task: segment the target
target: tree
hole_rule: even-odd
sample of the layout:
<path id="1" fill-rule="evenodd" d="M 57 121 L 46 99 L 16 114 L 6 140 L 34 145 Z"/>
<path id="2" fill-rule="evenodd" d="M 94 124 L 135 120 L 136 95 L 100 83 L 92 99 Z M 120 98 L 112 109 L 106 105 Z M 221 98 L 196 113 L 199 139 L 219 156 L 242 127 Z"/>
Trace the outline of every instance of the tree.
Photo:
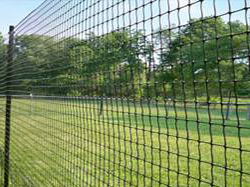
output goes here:
<path id="1" fill-rule="evenodd" d="M 0 34 L 0 68 L 1 66 L 0 71 L 0 94 L 6 93 L 5 92 L 5 87 L 6 89 L 5 85 L 6 69 L 5 69 L 7 61 L 7 46 L 4 42 L 4 39 L 1 33 Z"/>
<path id="2" fill-rule="evenodd" d="M 63 50 L 64 48 L 62 42 L 58 42 L 54 40 L 49 36 L 35 35 L 24 35 L 15 37 L 15 55 L 16 57 L 13 63 L 14 64 L 13 73 L 15 74 L 14 78 L 15 83 L 18 87 L 16 90 L 28 92 L 26 93 L 32 92 L 42 94 L 59 93 L 62 91 L 54 84 L 56 81 L 56 77 L 63 73 L 66 65 L 66 56 Z M 50 86 L 50 89 L 43 89 Z"/>
<path id="3" fill-rule="evenodd" d="M 208 92 L 213 96 L 219 96 L 219 83 L 220 79 L 223 82 L 222 87 L 222 91 L 226 93 L 231 90 L 233 90 L 233 79 L 241 80 L 246 76 L 247 68 L 247 60 L 245 57 L 247 53 L 247 36 L 242 32 L 246 31 L 246 26 L 238 21 L 226 23 L 220 18 L 207 17 L 202 19 L 196 19 L 192 20 L 178 32 L 171 35 L 167 30 L 162 32 L 162 36 L 164 40 L 169 41 L 167 46 L 165 47 L 160 55 L 161 63 L 158 67 L 157 72 L 157 79 L 165 85 L 171 86 L 176 92 L 176 97 L 180 97 L 184 96 L 183 89 L 187 97 L 194 97 L 194 92 L 193 88 L 195 85 L 198 96 L 203 96 L 206 88 L 206 82 L 208 82 Z M 242 83 L 241 86 L 245 87 Z"/>
<path id="4" fill-rule="evenodd" d="M 84 39 L 69 37 L 71 38 L 61 38 L 58 42 L 49 36 L 33 35 L 25 35 L 16 37 L 16 46 L 15 51 L 16 57 L 14 62 L 15 66 L 15 79 L 19 86 L 16 90 L 20 90 L 42 94 L 71 95 L 86 95 L 97 96 L 120 97 L 124 96 L 134 98 L 139 98 L 144 95 L 144 85 L 140 83 L 145 81 L 146 71 L 146 63 L 141 56 L 148 58 L 153 55 L 149 53 L 152 48 L 150 44 L 140 32 L 133 32 L 128 30 L 124 30 L 106 34 L 102 36 L 97 36 L 92 33 L 89 34 L 88 38 Z"/>
<path id="5" fill-rule="evenodd" d="M 141 57 L 149 55 L 150 44 L 145 41 L 145 37 L 139 32 L 134 32 L 127 30 L 109 33 L 103 36 L 95 36 L 92 32 L 87 39 L 82 41 L 76 45 L 72 45 L 69 53 L 70 64 L 73 64 L 75 73 L 75 77 L 79 85 L 82 85 L 80 91 L 73 91 L 83 95 L 89 94 L 99 96 L 121 97 L 123 96 L 137 98 L 142 96 L 144 90 L 143 85 L 140 84 L 145 77 L 145 72 L 146 66 Z"/>
<path id="6" fill-rule="evenodd" d="M 1 64 L 5 58 L 6 60 L 7 50 L 7 46 L 4 42 L 4 39 L 0 31 L 0 58 Z"/>

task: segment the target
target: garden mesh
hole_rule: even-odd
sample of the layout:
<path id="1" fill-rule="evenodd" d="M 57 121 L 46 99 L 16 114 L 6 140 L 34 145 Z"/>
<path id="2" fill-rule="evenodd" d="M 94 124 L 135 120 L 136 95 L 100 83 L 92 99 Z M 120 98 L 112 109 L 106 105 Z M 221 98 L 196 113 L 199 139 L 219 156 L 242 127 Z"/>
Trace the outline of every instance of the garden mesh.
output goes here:
<path id="1" fill-rule="evenodd" d="M 184 187 L 205 186 L 234 186 L 247 187 L 250 183 L 250 81 L 249 9 L 250 2 L 246 0 L 110 0 L 46 0 L 18 24 L 10 34 L 9 48 L 6 41 L 0 45 L 0 150 L 0 182 L 6 186 L 31 187 L 68 186 L 180 186 Z"/>

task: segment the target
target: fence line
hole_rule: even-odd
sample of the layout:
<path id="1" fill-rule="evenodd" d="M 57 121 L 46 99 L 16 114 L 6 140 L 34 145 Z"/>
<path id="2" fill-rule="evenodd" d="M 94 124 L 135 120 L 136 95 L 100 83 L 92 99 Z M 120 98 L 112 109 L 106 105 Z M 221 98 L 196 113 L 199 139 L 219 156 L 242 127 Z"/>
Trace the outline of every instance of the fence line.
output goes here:
<path id="1" fill-rule="evenodd" d="M 14 27 L 10 26 L 9 44 L 0 40 L 0 139 L 0 185 L 5 187 L 50 186 L 175 186 L 233 186 L 248 187 L 250 182 L 250 167 L 249 162 L 250 148 L 250 95 L 248 91 L 250 85 L 249 66 L 250 47 L 249 34 L 249 11 L 250 5 L 247 1 L 191 0 L 186 1 L 176 0 L 69 0 L 65 1 L 46 0 Z"/>

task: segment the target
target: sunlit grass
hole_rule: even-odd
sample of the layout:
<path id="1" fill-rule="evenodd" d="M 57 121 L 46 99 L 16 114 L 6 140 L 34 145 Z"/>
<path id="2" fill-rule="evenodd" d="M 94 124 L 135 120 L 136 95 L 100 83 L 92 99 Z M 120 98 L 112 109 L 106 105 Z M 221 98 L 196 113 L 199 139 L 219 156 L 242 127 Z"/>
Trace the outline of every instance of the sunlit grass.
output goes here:
<path id="1" fill-rule="evenodd" d="M 82 186 L 86 185 L 95 186 L 180 186 L 227 186 L 239 186 L 242 180 L 242 186 L 247 186 L 250 182 L 250 166 L 249 157 L 250 135 L 249 122 L 245 118 L 245 112 L 240 110 L 238 119 L 233 110 L 229 120 L 224 120 L 220 109 L 211 109 L 211 118 L 208 117 L 208 111 L 205 107 L 199 108 L 197 113 L 194 107 L 188 107 L 185 114 L 184 107 L 176 107 L 170 106 L 166 108 L 162 104 L 158 106 L 154 104 L 125 102 L 112 100 L 104 101 L 102 116 L 100 113 L 100 105 L 97 101 L 84 99 L 70 100 L 13 99 L 11 125 L 11 186 Z M 4 115 L 2 110 L 0 132 L 2 137 L 4 126 Z M 3 138 L 1 139 L 1 147 L 3 150 Z M 0 107 L 4 109 L 4 101 Z M 239 151 L 240 145 L 243 151 Z"/>

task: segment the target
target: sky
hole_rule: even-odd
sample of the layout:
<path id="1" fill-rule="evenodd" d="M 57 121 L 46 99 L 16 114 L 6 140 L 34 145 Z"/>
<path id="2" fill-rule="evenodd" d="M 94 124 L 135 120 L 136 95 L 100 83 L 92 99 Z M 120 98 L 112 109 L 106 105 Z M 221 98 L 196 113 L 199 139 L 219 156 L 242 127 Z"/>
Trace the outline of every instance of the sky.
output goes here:
<path id="1" fill-rule="evenodd" d="M 2 34 L 7 34 L 9 29 L 9 25 L 16 25 L 26 16 L 40 4 L 45 0 L 0 0 L 0 32 L 4 33 Z"/>
<path id="2" fill-rule="evenodd" d="M 0 0 L 0 30 L 3 34 L 7 34 L 9 25 L 16 25 L 23 19 L 33 10 L 45 0 Z M 247 7 L 250 8 L 250 0 L 204 0 L 202 6 L 203 12 L 203 16 L 207 16 L 214 15 L 214 6 L 213 1 L 216 5 L 216 11 L 217 15 L 223 14 L 229 11 L 228 1 L 231 5 L 231 11 L 238 10 L 244 7 L 247 1 Z M 154 11 L 156 14 L 159 13 L 159 6 L 158 2 L 161 2 L 161 11 L 166 13 L 167 9 L 167 2 L 169 1 L 171 9 L 177 8 L 178 4 L 181 6 L 188 4 L 190 2 L 194 2 L 198 0 L 156 0 L 155 0 L 153 6 Z M 200 4 L 198 3 L 192 7 L 191 14 L 192 18 L 197 18 L 201 17 L 201 13 Z M 181 25 L 186 23 L 189 19 L 188 9 L 186 8 L 180 10 Z M 241 12 L 232 14 L 232 20 L 239 20 L 245 23 L 245 11 L 239 11 Z M 178 24 L 178 19 L 177 10 L 171 14 L 170 18 L 172 23 L 170 24 Z M 145 14 L 146 18 L 151 16 L 149 8 L 147 11 L 150 6 L 146 6 Z M 167 15 L 163 15 L 162 20 L 167 20 L 162 22 L 168 25 L 167 19 Z M 140 4 L 151 1 L 152 0 L 136 0 Z M 135 5 L 134 0 L 128 0 L 124 2 L 131 2 L 132 10 L 134 9 L 133 5 Z M 155 28 L 159 27 L 157 20 L 153 24 Z M 224 18 L 225 21 L 228 21 L 228 13 Z M 128 7 L 128 3 L 125 3 L 125 9 L 129 8 Z M 79 2 L 84 0 L 75 0 L 71 2 Z M 60 1 L 63 3 L 67 2 L 69 0 Z M 104 16 L 102 19 L 110 19 Z M 134 18 L 131 22 L 135 22 Z M 120 14 L 123 12 L 119 10 Z M 106 0 L 110 2 L 112 0 Z M 29 25 L 27 22 L 27 28 Z M 149 25 L 145 27 L 151 27 Z M 113 1 L 115 2 L 119 0 Z M 141 15 L 141 19 L 143 18 Z M 164 25 L 162 26 L 168 26 Z"/>

